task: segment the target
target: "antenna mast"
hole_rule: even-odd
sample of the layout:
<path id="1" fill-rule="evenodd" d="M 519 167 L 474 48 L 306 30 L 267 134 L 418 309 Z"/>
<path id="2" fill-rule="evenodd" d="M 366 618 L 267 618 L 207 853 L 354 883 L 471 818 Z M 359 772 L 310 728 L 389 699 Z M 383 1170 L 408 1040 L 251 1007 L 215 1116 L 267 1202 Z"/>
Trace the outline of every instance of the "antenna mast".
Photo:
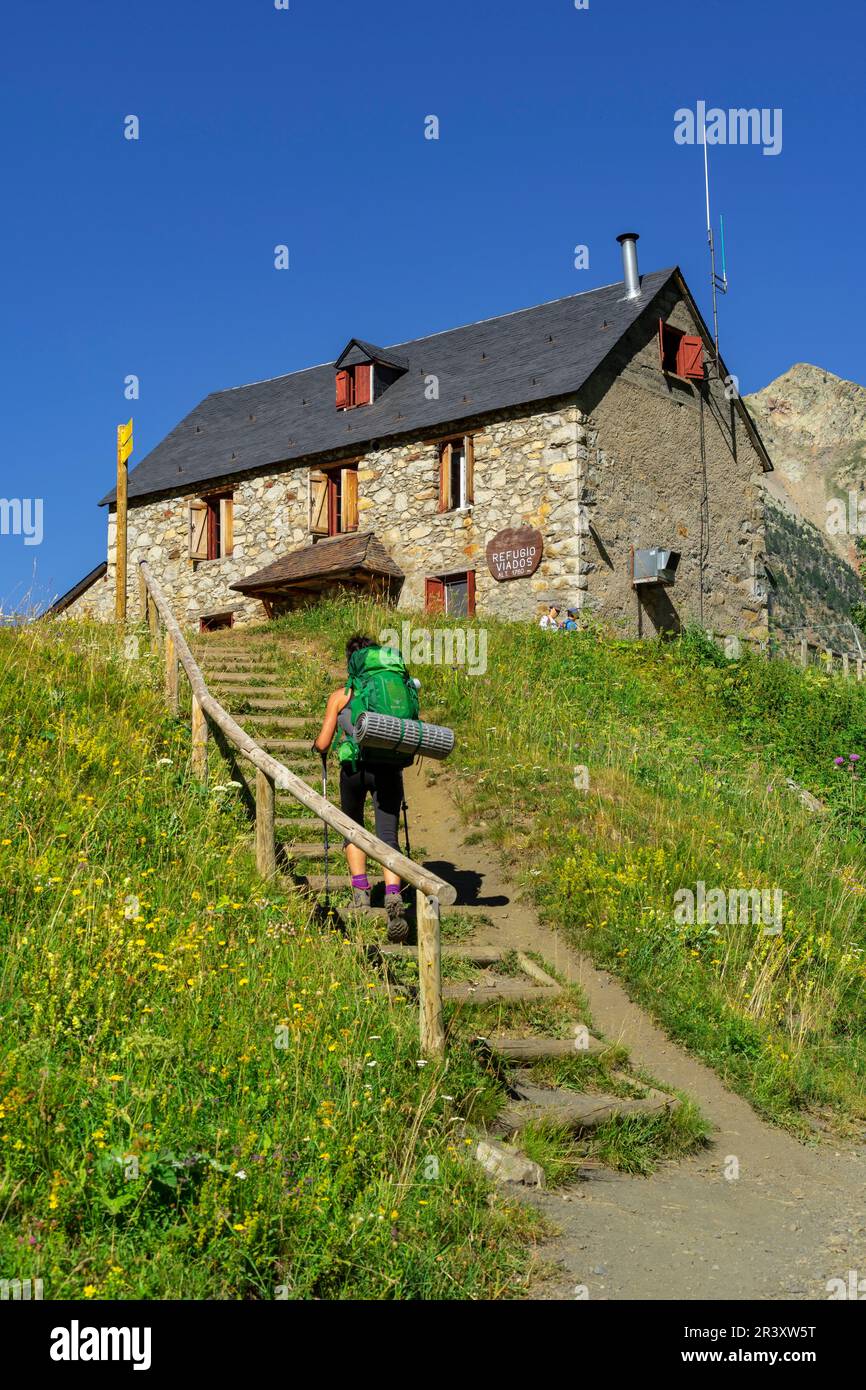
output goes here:
<path id="1" fill-rule="evenodd" d="M 719 293 L 726 294 L 728 289 L 726 267 L 723 220 L 720 216 L 721 240 L 722 272 L 721 277 L 716 273 L 715 252 L 715 243 L 711 220 L 707 146 L 706 133 L 706 121 L 705 116 L 702 126 L 702 139 L 704 155 L 707 237 L 710 256 L 714 335 L 716 366 L 718 372 L 719 345 L 718 302 L 717 297 Z"/>

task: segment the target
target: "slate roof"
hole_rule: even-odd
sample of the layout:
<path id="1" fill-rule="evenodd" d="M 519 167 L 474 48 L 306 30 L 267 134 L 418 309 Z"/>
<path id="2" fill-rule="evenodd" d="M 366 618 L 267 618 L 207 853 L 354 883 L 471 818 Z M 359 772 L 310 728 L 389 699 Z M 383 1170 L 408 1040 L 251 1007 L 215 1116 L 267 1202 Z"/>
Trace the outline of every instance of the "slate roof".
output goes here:
<path id="1" fill-rule="evenodd" d="M 222 477 L 357 446 L 359 450 L 375 441 L 565 394 L 579 389 L 626 331 L 678 271 L 674 267 L 642 276 L 640 297 L 626 301 L 623 282 L 375 351 L 409 368 L 375 403 L 340 412 L 335 407 L 334 365 L 329 363 L 283 376 L 210 394 L 129 473 L 128 492 L 130 500 L 164 492 L 177 494 Z M 439 379 L 439 399 L 427 399 L 425 380 L 432 375 Z M 113 489 L 101 504 L 115 500 Z"/>
<path id="2" fill-rule="evenodd" d="M 40 616 L 42 617 L 59 615 L 69 607 L 95 583 L 107 574 L 107 561 L 102 561 L 65 593 L 54 601 Z"/>
<path id="3" fill-rule="evenodd" d="M 402 579 L 404 574 L 373 532 L 347 534 L 310 544 L 290 552 L 274 562 L 230 587 L 243 593 L 278 590 L 283 587 L 308 580 L 316 581 L 358 572 Z"/>

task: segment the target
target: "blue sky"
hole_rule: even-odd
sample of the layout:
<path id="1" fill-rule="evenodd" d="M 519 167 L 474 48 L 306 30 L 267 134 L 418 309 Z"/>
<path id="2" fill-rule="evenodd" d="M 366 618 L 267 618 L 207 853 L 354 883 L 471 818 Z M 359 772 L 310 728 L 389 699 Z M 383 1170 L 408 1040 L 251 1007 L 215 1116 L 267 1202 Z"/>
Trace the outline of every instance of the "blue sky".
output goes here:
<path id="1" fill-rule="evenodd" d="M 721 303 L 721 349 L 745 392 L 758 388 L 802 359 L 866 384 L 861 258 L 864 195 L 862 173 L 864 9 L 838 0 L 687 5 L 631 0 L 504 0 L 294 0 L 282 11 L 270 0 L 89 0 L 83 5 L 50 1 L 7 8 L 4 19 L 0 123 L 4 170 L 0 249 L 4 327 L 1 497 L 43 498 L 44 541 L 27 547 L 22 536 L 0 535 L 0 604 L 55 597 L 105 556 L 105 511 L 95 504 L 113 482 L 116 424 L 135 415 L 135 464 L 207 392 L 331 360 L 353 334 L 385 345 L 621 279 L 617 232 L 637 229 L 642 271 L 679 263 L 705 312 L 709 310 L 701 149 L 674 142 L 674 112 L 703 98 L 713 107 L 782 108 L 782 152 L 766 157 L 758 145 L 711 148 L 714 211 L 725 213 L 731 293 Z M 289 245 L 290 270 L 274 270 L 276 244 Z M 123 399 L 127 375 L 140 377 L 140 400 Z M 589 246 L 589 270 L 574 269 L 575 245 Z M 440 118 L 439 141 L 423 138 L 428 115 Z M 139 140 L 124 139 L 124 117 L 140 120 Z"/>

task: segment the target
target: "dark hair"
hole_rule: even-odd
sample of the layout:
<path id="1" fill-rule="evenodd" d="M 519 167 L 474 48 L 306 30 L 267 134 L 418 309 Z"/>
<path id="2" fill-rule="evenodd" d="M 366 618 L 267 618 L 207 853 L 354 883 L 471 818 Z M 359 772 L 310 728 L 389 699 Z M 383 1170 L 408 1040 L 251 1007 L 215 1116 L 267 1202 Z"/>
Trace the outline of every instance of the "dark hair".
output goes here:
<path id="1" fill-rule="evenodd" d="M 567 617 L 572 618 L 576 618 L 577 614 L 576 610 L 568 609 L 567 612 Z"/>
<path id="2" fill-rule="evenodd" d="M 378 645 L 373 639 L 367 636 L 359 634 L 354 634 L 348 641 L 346 645 L 346 658 L 347 662 L 355 652 Z"/>

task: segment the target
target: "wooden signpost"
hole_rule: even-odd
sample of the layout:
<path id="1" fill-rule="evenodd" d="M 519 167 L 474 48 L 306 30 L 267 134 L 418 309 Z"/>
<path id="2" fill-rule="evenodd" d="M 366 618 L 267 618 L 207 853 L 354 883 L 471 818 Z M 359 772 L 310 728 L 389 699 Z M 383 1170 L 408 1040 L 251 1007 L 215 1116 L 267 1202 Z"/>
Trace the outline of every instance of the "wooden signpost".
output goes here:
<path id="1" fill-rule="evenodd" d="M 127 462 L 133 450 L 133 422 L 131 418 L 128 424 L 117 426 L 117 475 L 116 498 L 116 536 L 115 540 L 116 574 L 115 615 L 117 623 L 125 623 L 127 614 Z"/>

